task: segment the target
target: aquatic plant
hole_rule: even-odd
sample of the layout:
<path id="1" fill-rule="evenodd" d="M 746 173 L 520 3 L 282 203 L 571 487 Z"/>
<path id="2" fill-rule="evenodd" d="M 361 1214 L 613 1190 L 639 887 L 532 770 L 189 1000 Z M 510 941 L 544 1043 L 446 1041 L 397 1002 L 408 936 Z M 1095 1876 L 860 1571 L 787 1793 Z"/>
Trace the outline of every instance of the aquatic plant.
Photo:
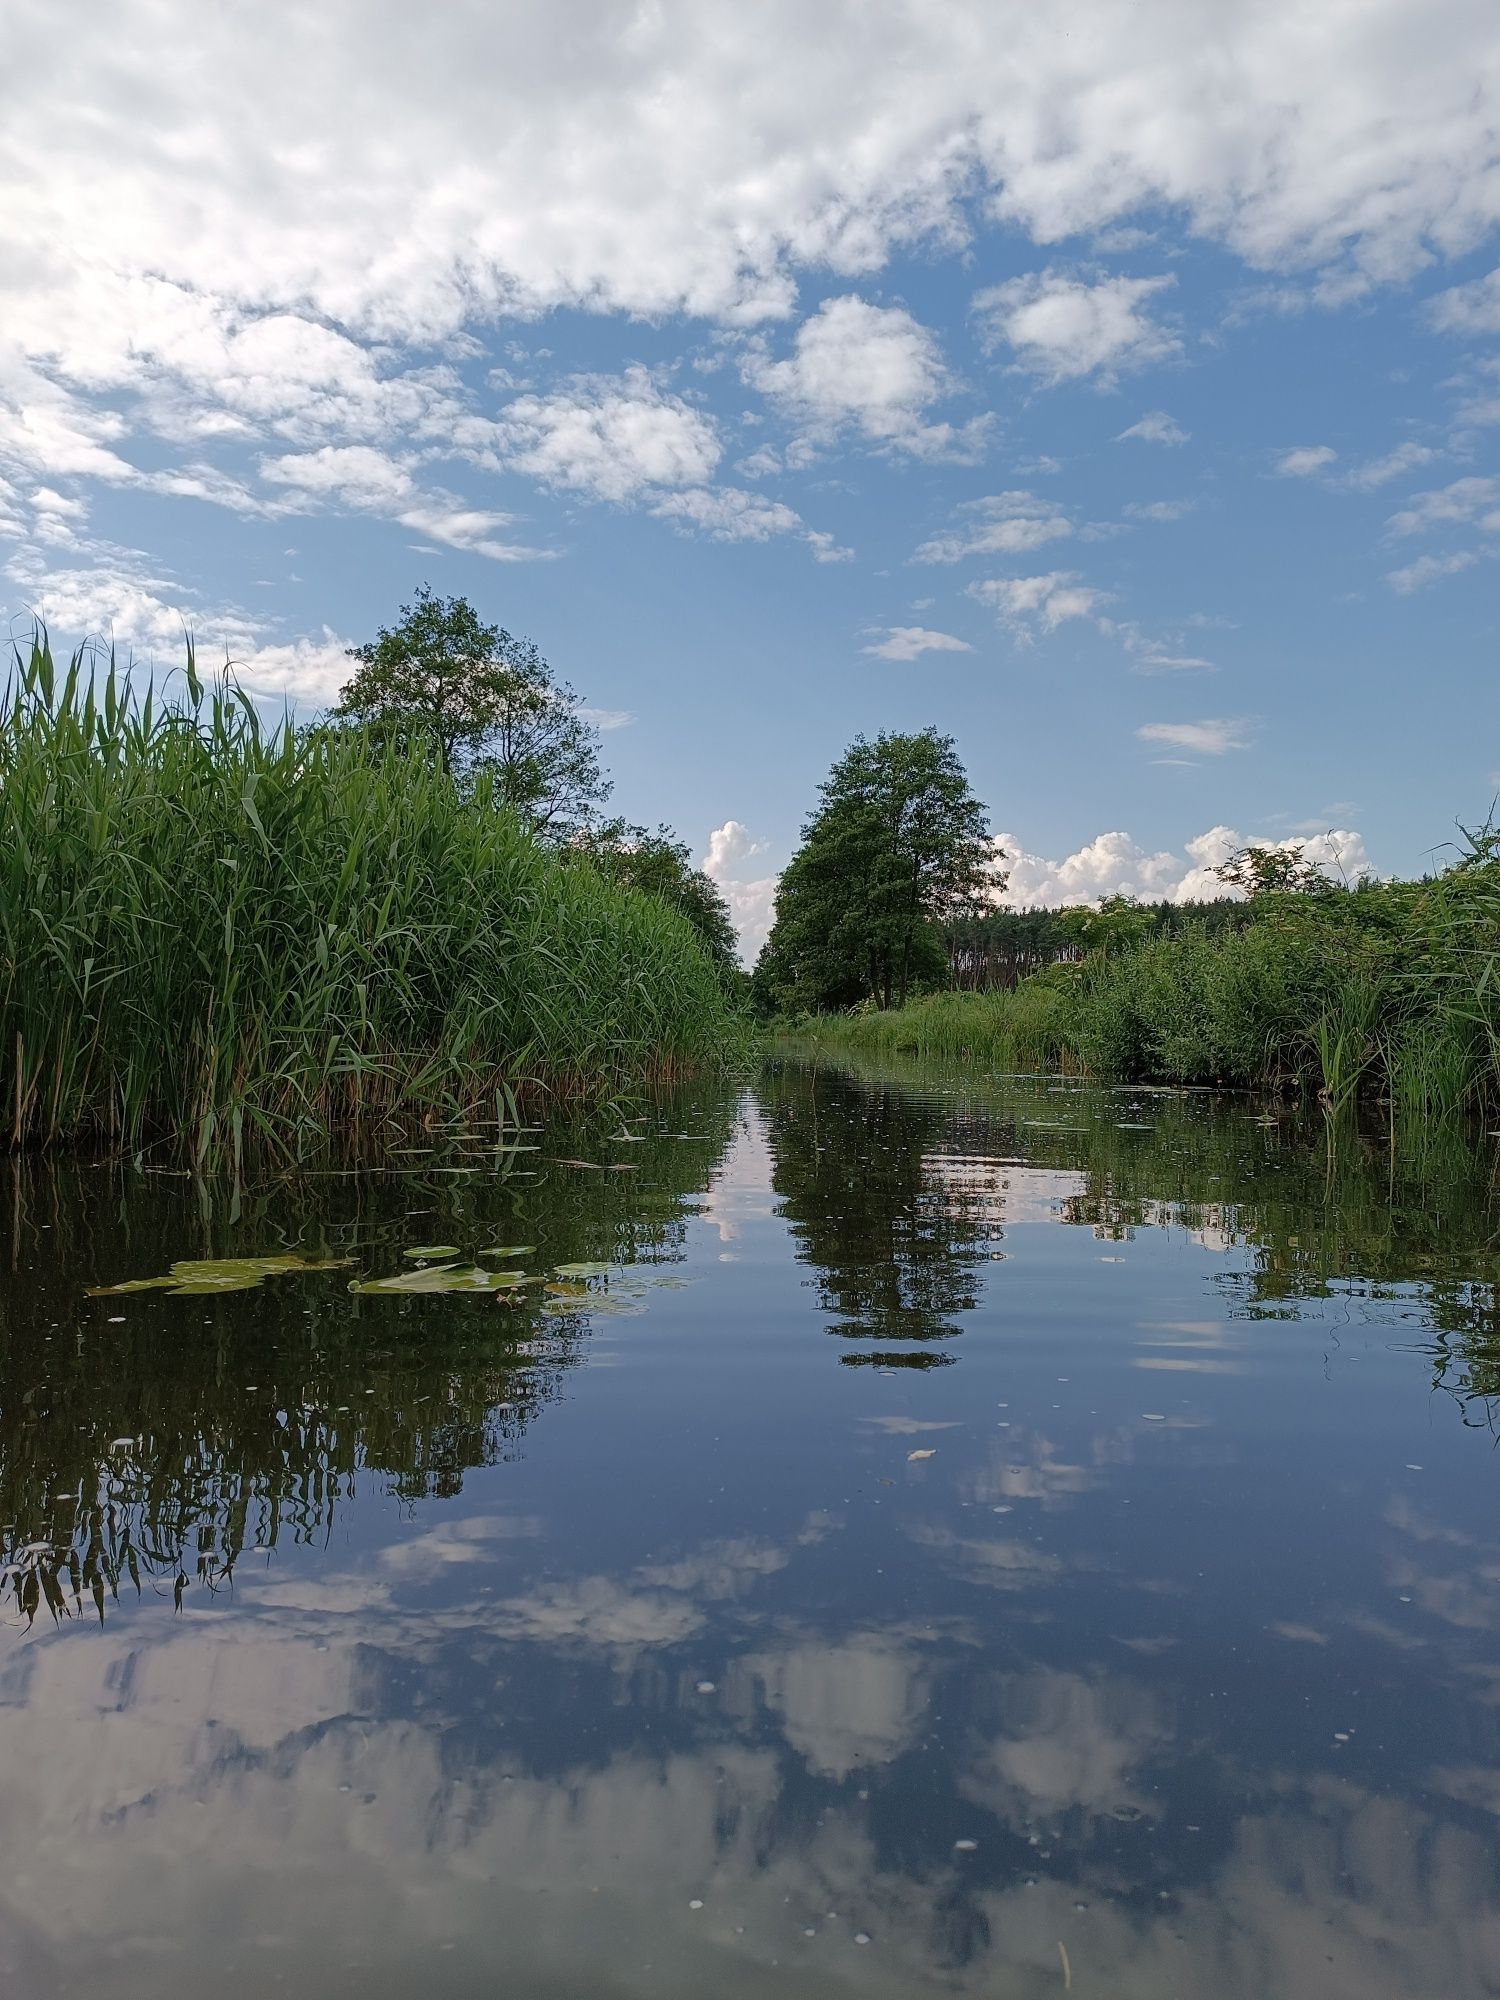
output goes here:
<path id="1" fill-rule="evenodd" d="M 241 1153 L 254 1136 L 292 1154 L 329 1130 L 480 1107 L 511 1112 L 527 1093 L 607 1095 L 720 1058 L 736 1041 L 735 1017 L 713 963 L 683 916 L 574 857 L 564 862 L 499 806 L 484 772 L 461 791 L 436 760 L 345 728 L 296 730 L 285 717 L 270 726 L 230 677 L 200 681 L 192 651 L 166 686 L 137 685 L 111 654 L 78 651 L 61 671 L 39 629 L 0 696 L 0 1105 L 12 1146 L 90 1138 L 133 1150 L 163 1136 L 183 1141 L 198 1160 Z"/>

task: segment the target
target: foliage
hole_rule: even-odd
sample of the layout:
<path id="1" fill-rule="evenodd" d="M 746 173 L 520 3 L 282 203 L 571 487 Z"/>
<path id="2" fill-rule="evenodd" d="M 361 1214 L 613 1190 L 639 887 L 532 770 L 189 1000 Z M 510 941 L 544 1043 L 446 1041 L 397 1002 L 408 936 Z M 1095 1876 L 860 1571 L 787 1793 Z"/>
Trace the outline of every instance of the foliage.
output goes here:
<path id="1" fill-rule="evenodd" d="M 1250 844 L 1237 850 L 1212 872 L 1227 885 L 1240 888 L 1250 900 L 1268 894 L 1325 894 L 1333 885 L 1317 865 L 1306 860 L 1303 843 L 1294 842 L 1284 846 Z"/>
<path id="2" fill-rule="evenodd" d="M 716 1059 L 737 1034 L 721 983 L 691 924 L 661 902 L 540 845 L 498 801 L 488 768 L 460 790 L 435 756 L 353 731 L 268 731 L 228 679 L 204 690 L 189 656 L 176 707 L 134 692 L 113 663 L 77 654 L 61 676 L 40 632 L 0 702 L 0 1098 L 11 1143 L 62 1141 L 93 1134 L 134 1148 L 155 1134 L 178 1134 L 200 1158 L 241 1147 L 252 1132 L 293 1151 L 347 1122 L 495 1100 L 496 1091 L 612 1092 L 643 1076 Z"/>
<path id="3" fill-rule="evenodd" d="M 481 620 L 465 598 L 439 598 L 424 584 L 393 629 L 381 627 L 375 640 L 348 650 L 359 666 L 333 715 L 411 753 L 420 742 L 436 744 L 443 771 L 470 784 L 487 773 L 494 797 L 538 831 L 560 837 L 589 820 L 612 789 L 599 763 L 597 731 L 584 719 L 572 690 L 557 681 L 534 643 Z"/>
<path id="4" fill-rule="evenodd" d="M 738 941 L 727 902 L 717 884 L 693 863 L 689 847 L 664 824 L 652 832 L 616 819 L 578 835 L 570 851 L 586 856 L 604 876 L 659 899 L 691 922 L 729 990 L 741 998 L 747 981 L 738 963 Z"/>
<path id="5" fill-rule="evenodd" d="M 944 982 L 946 958 L 939 925 L 973 905 L 997 882 L 984 807 L 971 791 L 951 738 L 930 729 L 916 734 L 881 733 L 872 744 L 861 736 L 834 767 L 820 790 L 820 803 L 804 827 L 801 846 L 779 882 L 776 920 L 754 976 L 758 999 L 767 1010 L 847 1006 L 865 997 L 881 1008 L 904 1005 L 910 993 Z"/>
<path id="6" fill-rule="evenodd" d="M 934 1052 L 1004 1066 L 1029 1060 L 1129 1081 L 1306 1089 L 1335 1111 L 1359 1098 L 1380 1098 L 1405 1123 L 1500 1111 L 1500 848 L 1490 828 L 1477 830 L 1454 866 L 1428 881 L 1263 888 L 1234 909 L 1234 923 L 1189 916 L 1178 929 L 1144 923 L 1151 913 L 1121 904 L 1078 918 L 1062 912 L 1057 922 L 1073 928 L 1083 955 L 1076 962 L 1047 965 L 1008 991 L 950 993 L 918 1002 L 889 1016 L 818 1023 L 818 1034 L 843 1046 Z"/>

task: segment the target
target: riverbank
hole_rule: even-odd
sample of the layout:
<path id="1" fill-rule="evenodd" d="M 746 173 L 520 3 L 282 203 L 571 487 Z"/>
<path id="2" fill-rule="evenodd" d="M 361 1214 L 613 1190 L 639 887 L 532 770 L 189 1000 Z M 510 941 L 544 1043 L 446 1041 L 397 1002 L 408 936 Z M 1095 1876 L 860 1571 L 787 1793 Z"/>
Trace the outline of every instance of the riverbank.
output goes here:
<path id="1" fill-rule="evenodd" d="M 1119 1081 L 1197 1084 L 1315 1094 L 1329 1105 L 1380 1101 L 1401 1117 L 1434 1122 L 1500 1112 L 1500 875 L 1492 834 L 1476 835 L 1456 865 L 1431 880 L 1260 897 L 1241 929 L 1190 926 L 1179 934 L 1108 943 L 1077 963 L 1046 966 L 1007 991 L 931 993 L 900 1009 L 814 1017 L 797 1031 L 832 1047 L 899 1052 L 1006 1068 L 1054 1069 Z"/>
<path id="2" fill-rule="evenodd" d="M 484 780 L 463 791 L 430 760 L 374 745 L 357 731 L 270 729 L 230 682 L 203 688 L 190 661 L 162 696 L 78 655 L 62 670 L 41 642 L 17 663 L 0 711 L 0 1106 L 11 1145 L 95 1142 L 129 1150 L 165 1137 L 204 1159 L 261 1140 L 291 1153 L 335 1129 L 555 1098 L 605 1097 L 724 1060 L 742 1040 L 738 1018 L 692 925 L 657 898 L 608 879 L 587 861 L 544 846 L 494 805 Z"/>

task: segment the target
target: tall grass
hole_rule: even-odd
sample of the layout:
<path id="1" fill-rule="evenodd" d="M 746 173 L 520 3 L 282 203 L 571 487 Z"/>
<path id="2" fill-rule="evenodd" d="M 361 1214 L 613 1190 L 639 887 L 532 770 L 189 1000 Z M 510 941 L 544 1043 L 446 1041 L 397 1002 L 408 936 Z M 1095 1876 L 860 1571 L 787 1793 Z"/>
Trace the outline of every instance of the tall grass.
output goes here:
<path id="1" fill-rule="evenodd" d="M 899 1011 L 820 1019 L 810 1025 L 815 1036 L 844 1048 L 941 1056 L 1005 1068 L 1069 1068 L 1116 1080 L 1301 1090 L 1335 1113 L 1362 1100 L 1383 1099 L 1395 1123 L 1458 1123 L 1477 1111 L 1500 1117 L 1500 842 L 1484 830 L 1454 866 L 1430 881 L 1386 884 L 1316 895 L 1271 895 L 1254 903 L 1238 928 L 1197 925 L 1091 954 L 1078 964 L 1047 966 L 1005 993 L 950 992 L 925 998 Z"/>
<path id="2" fill-rule="evenodd" d="M 289 1150 L 340 1125 L 508 1101 L 519 1091 L 606 1092 L 718 1058 L 736 1031 L 713 967 L 685 920 L 658 902 L 540 847 L 479 787 L 465 797 L 431 760 L 375 748 L 355 733 L 269 727 L 228 678 L 203 686 L 191 658 L 165 689 L 137 692 L 112 657 L 78 652 L 61 672 L 39 632 L 0 697 L 0 1120 L 12 1146 L 93 1137 L 130 1147 L 176 1134 L 200 1157 L 242 1150 L 253 1134 Z"/>

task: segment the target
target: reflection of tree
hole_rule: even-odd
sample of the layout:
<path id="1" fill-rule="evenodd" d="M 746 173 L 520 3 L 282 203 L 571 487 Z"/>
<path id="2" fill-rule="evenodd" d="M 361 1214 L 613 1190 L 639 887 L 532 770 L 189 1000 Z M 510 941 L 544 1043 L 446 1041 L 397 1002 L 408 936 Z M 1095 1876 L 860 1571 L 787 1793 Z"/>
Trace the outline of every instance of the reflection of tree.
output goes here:
<path id="1" fill-rule="evenodd" d="M 683 1197 L 705 1187 L 726 1142 L 732 1105 L 720 1095 L 689 1106 L 694 1142 L 658 1135 L 629 1148 L 631 1172 L 555 1170 L 544 1182 L 477 1175 L 336 1175 L 290 1182 L 251 1201 L 112 1166 L 79 1171 L 22 1164 L 10 1168 L 11 1251 L 0 1345 L 0 1586 L 28 1618 L 45 1608 L 60 1617 L 153 1581 L 179 1599 L 192 1581 L 213 1589 L 230 1580 L 244 1550 L 323 1540 L 360 1474 L 376 1473 L 401 1500 L 457 1495 L 467 1471 L 515 1455 L 523 1433 L 587 1343 L 589 1316 L 540 1317 L 538 1291 L 517 1302 L 437 1297 L 370 1300 L 349 1295 L 347 1271 L 283 1275 L 255 1290 L 212 1297 L 85 1298 L 88 1284 L 156 1274 L 184 1255 L 217 1256 L 296 1246 L 316 1256 L 353 1256 L 362 1270 L 394 1270 L 415 1227 L 430 1237 L 436 1213 L 449 1239 L 476 1248 L 503 1241 L 535 1243 L 534 1270 L 579 1258 L 655 1264 L 682 1256 Z"/>
<path id="2" fill-rule="evenodd" d="M 947 1339 L 959 1332 L 958 1317 L 977 1304 L 976 1274 L 999 1236 L 995 1177 L 948 1172 L 948 1153 L 980 1149 L 950 1106 L 895 1089 L 865 1088 L 839 1072 L 785 1068 L 771 1072 L 761 1089 L 774 1165 L 773 1182 L 803 1259 L 815 1267 L 820 1306 L 834 1319 L 829 1330 L 849 1340 L 925 1343 Z M 888 1366 L 900 1356 L 849 1356 Z M 909 1364 L 930 1366 L 937 1357 L 916 1353 Z"/>
<path id="3" fill-rule="evenodd" d="M 1442 1131 L 1391 1146 L 1388 1131 L 1330 1124 L 1321 1116 L 1268 1115 L 1261 1099 L 1199 1092 L 1078 1087 L 1041 1077 L 990 1078 L 965 1072 L 957 1095 L 946 1103 L 934 1093 L 934 1070 L 896 1058 L 849 1058 L 841 1052 L 828 1100 L 844 1107 L 836 1131 L 846 1139 L 839 1164 L 826 1171 L 827 1199 L 854 1203 L 860 1168 L 852 1161 L 862 1103 L 889 1125 L 901 1122 L 892 1099 L 904 1089 L 909 1117 L 926 1119 L 924 1144 L 935 1152 L 971 1150 L 1017 1151 L 1036 1167 L 1069 1171 L 1082 1185 L 1061 1203 L 1061 1220 L 1118 1240 L 1139 1227 L 1174 1227 L 1240 1248 L 1241 1256 L 1217 1281 L 1237 1314 L 1249 1318 L 1301 1317 L 1311 1302 L 1334 1301 L 1395 1325 L 1432 1355 L 1436 1383 L 1476 1408 L 1473 1421 L 1500 1422 L 1500 1161 L 1486 1141 Z M 878 1179 L 882 1161 L 871 1152 L 871 1173 Z"/>

